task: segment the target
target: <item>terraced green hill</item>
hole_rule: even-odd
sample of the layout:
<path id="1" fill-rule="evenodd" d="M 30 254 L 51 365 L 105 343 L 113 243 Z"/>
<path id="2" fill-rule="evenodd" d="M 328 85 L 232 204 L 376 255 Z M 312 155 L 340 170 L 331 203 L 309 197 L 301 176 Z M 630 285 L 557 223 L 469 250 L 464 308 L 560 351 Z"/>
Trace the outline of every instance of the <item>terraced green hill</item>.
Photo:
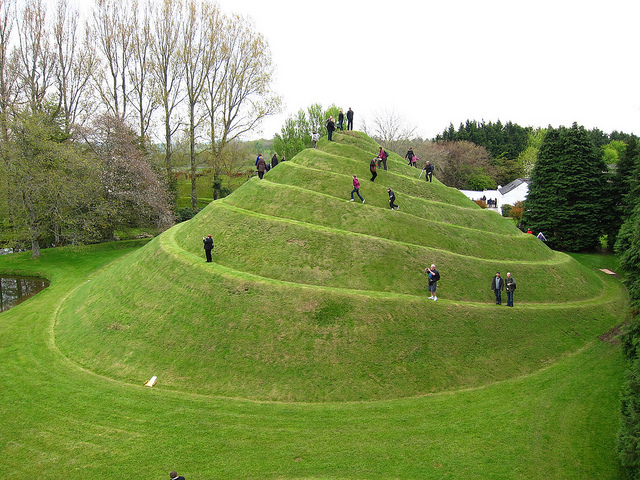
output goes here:
<path id="1" fill-rule="evenodd" d="M 621 320 L 620 290 L 566 255 L 552 251 L 531 235 L 523 234 L 505 219 L 474 204 L 456 190 L 418 178 L 419 171 L 392 154 L 387 172 L 380 171 L 374 184 L 369 181 L 368 163 L 378 150 L 377 144 L 360 132 L 336 133 L 334 143 L 320 142 L 318 150 L 306 150 L 267 173 L 262 181 L 256 177 L 225 199 L 213 202 L 192 220 L 176 226 L 73 291 L 60 308 L 55 327 L 56 342 L 64 354 L 90 371 L 135 384 L 156 374 L 162 388 L 206 394 L 261 400 L 312 402 L 370 400 L 405 397 L 483 385 L 533 372 L 580 348 Z M 511 271 L 518 282 L 514 309 L 495 305 L 489 283 L 496 270 Z M 436 302 L 427 299 L 425 267 L 435 262 L 442 276 Z M 213 264 L 204 263 L 202 236 L 211 232 L 216 245 Z M 352 174 L 359 176 L 366 203 L 349 202 Z M 400 211 L 389 210 L 387 186 L 395 190 Z"/>

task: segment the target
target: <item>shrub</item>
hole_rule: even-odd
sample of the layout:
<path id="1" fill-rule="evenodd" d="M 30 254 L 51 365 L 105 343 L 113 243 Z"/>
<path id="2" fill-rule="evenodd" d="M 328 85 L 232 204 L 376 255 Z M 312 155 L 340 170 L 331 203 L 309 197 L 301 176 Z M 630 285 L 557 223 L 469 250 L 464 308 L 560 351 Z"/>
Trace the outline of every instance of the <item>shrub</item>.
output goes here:
<path id="1" fill-rule="evenodd" d="M 181 209 L 176 212 L 177 222 L 183 222 L 189 220 L 195 216 L 198 212 L 200 210 L 195 210 L 195 211 L 190 207 L 186 207 Z"/>
<path id="2" fill-rule="evenodd" d="M 518 222 L 522 219 L 523 211 L 524 211 L 523 207 L 523 203 L 521 201 L 517 201 L 514 206 L 510 208 L 509 216 L 514 219 Z"/>

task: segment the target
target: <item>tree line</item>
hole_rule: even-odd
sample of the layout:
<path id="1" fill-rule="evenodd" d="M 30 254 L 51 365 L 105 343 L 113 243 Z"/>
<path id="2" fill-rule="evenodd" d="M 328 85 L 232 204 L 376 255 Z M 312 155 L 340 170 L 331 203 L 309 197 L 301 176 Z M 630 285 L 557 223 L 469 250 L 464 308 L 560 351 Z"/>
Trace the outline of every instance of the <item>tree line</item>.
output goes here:
<path id="1" fill-rule="evenodd" d="M 640 451 L 638 447 L 640 440 L 640 322 L 639 314 L 640 310 L 640 143 L 636 137 L 628 142 L 626 153 L 618 164 L 616 176 L 618 180 L 620 213 L 619 221 L 621 225 L 618 232 L 615 247 L 621 267 L 626 274 L 625 283 L 629 296 L 631 307 L 631 319 L 622 336 L 622 344 L 627 366 L 621 397 L 621 424 L 618 440 L 619 457 L 622 465 L 629 478 L 640 479 Z"/>
<path id="2" fill-rule="evenodd" d="M 246 17 L 224 13 L 210 0 L 95 0 L 88 15 L 63 0 L 59 0 L 53 13 L 48 12 L 44 0 L 1 0 L 0 7 L 0 181 L 3 187 L 0 208 L 4 242 L 28 242 L 37 256 L 40 244 L 103 240 L 110 237 L 118 224 L 153 223 L 161 229 L 171 224 L 172 187 L 175 183 L 173 156 L 177 140 L 188 145 L 192 209 L 197 209 L 196 174 L 200 165 L 208 165 L 219 177 L 226 152 L 243 134 L 256 128 L 265 117 L 280 110 L 280 97 L 271 91 L 273 69 L 268 43 Z M 151 156 L 161 157 L 161 168 L 152 168 Z"/>

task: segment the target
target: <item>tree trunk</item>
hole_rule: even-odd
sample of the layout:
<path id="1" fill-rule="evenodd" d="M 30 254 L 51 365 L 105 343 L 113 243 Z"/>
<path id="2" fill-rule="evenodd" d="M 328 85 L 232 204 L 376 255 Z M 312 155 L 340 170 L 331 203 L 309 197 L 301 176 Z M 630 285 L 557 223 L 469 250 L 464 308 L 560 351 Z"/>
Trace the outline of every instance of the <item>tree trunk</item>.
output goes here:
<path id="1" fill-rule="evenodd" d="M 194 124 L 193 109 L 191 113 L 190 130 L 190 153 L 191 187 L 191 199 L 192 209 L 194 213 L 197 212 L 197 179 L 196 175 L 197 171 L 195 145 L 195 129 Z"/>
<path id="2" fill-rule="evenodd" d="M 39 243 L 37 238 L 32 238 L 31 241 L 32 254 L 32 258 L 38 258 L 40 255 L 40 248 Z"/>

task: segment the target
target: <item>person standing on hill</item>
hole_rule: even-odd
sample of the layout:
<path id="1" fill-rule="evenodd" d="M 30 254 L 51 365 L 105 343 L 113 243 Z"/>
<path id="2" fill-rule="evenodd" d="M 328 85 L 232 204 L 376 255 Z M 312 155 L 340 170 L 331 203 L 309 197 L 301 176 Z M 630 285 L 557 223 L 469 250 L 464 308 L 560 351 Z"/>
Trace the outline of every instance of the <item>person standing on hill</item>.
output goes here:
<path id="1" fill-rule="evenodd" d="M 429 182 L 432 182 L 432 177 L 434 168 L 433 165 L 432 166 L 428 160 L 427 159 L 425 166 L 423 170 L 425 173 L 425 180 Z"/>
<path id="2" fill-rule="evenodd" d="M 375 157 L 371 160 L 370 165 L 370 171 L 372 174 L 370 181 L 374 182 L 376 177 L 377 177 L 376 164 L 376 157 Z"/>
<path id="3" fill-rule="evenodd" d="M 437 287 L 437 281 L 439 281 L 440 277 L 439 273 L 436 268 L 435 264 L 430 265 L 432 266 L 425 268 L 425 273 L 428 274 L 428 290 L 431 294 L 430 299 L 437 301 L 436 291 Z"/>
<path id="4" fill-rule="evenodd" d="M 379 168 L 381 163 L 382 164 L 385 171 L 387 171 L 387 161 L 388 153 L 381 147 L 379 147 L 378 162 L 378 166 Z"/>
<path id="5" fill-rule="evenodd" d="M 271 168 L 274 168 L 278 163 L 278 158 L 276 153 L 275 152 L 271 160 Z"/>
<path id="6" fill-rule="evenodd" d="M 404 158 L 408 160 L 408 165 L 412 166 L 414 154 L 412 147 L 409 147 L 409 148 Z"/>
<path id="7" fill-rule="evenodd" d="M 493 279 L 492 278 L 491 288 L 494 292 L 496 300 L 496 305 L 501 305 L 501 293 L 504 288 L 504 280 L 500 276 L 500 272 L 497 272 Z"/>
<path id="8" fill-rule="evenodd" d="M 344 115 L 342 111 L 342 110 L 339 111 L 338 120 L 338 129 L 341 131 L 343 131 Z"/>
<path id="9" fill-rule="evenodd" d="M 349 108 L 346 115 L 347 117 L 347 130 L 353 130 L 353 119 L 354 113 L 351 108 L 350 106 Z"/>
<path id="10" fill-rule="evenodd" d="M 356 176 L 357 175 L 353 175 L 353 189 L 351 192 L 351 200 L 349 201 L 354 201 L 354 193 L 356 193 L 363 203 L 365 203 L 365 199 L 359 194 L 360 183 Z"/>
<path id="11" fill-rule="evenodd" d="M 505 280 L 505 287 L 507 294 L 508 301 L 506 306 L 513 307 L 513 301 L 514 291 L 516 288 L 516 280 L 512 277 L 510 272 L 507 272 L 507 276 Z"/>
<path id="12" fill-rule="evenodd" d="M 326 126 L 328 134 L 328 141 L 332 141 L 332 135 L 336 128 L 336 126 L 334 120 L 332 116 L 326 121 Z"/>
<path id="13" fill-rule="evenodd" d="M 206 235 L 208 236 L 203 237 L 204 248 L 206 256 L 206 261 L 208 262 L 212 262 L 212 258 L 211 254 L 214 247 L 214 245 L 211 234 Z"/>
<path id="14" fill-rule="evenodd" d="M 397 210 L 399 209 L 398 205 L 397 205 L 394 203 L 396 199 L 394 192 L 389 188 L 386 190 L 388 191 L 389 199 L 389 204 L 391 209 L 393 210 Z"/>
<path id="15" fill-rule="evenodd" d="M 316 149 L 317 147 L 317 143 L 320 137 L 319 133 L 315 132 L 313 132 L 312 135 L 313 148 Z"/>
<path id="16" fill-rule="evenodd" d="M 267 168 L 266 167 L 266 163 L 263 158 L 262 155 L 260 155 L 256 164 L 259 178 L 262 179 Z"/>

